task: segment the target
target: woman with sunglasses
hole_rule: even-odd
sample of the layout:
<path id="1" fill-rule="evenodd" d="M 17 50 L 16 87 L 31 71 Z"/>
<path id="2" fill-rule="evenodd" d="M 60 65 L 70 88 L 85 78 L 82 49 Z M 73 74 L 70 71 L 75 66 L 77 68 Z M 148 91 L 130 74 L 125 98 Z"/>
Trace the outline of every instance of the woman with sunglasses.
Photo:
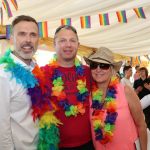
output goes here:
<path id="1" fill-rule="evenodd" d="M 122 62 L 115 62 L 114 59 L 113 54 L 108 48 L 100 47 L 96 52 L 92 54 L 88 57 L 84 57 L 85 61 L 90 66 L 91 72 L 93 79 L 93 83 L 91 95 L 91 114 L 90 112 L 92 133 L 94 145 L 96 150 L 135 150 L 135 141 L 139 138 L 141 150 L 147 150 L 147 140 L 146 125 L 144 119 L 143 114 L 139 100 L 135 92 L 130 87 L 126 85 L 124 86 L 119 83 L 115 73 L 121 68 Z"/>

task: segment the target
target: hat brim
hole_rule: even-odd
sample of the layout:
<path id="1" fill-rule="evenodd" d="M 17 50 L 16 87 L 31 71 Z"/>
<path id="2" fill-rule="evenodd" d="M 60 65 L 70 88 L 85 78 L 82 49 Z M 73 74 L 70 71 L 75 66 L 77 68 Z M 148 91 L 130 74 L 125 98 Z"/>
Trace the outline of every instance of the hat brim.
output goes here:
<path id="1" fill-rule="evenodd" d="M 113 66 L 117 73 L 119 71 L 121 67 L 123 62 L 121 61 L 112 63 L 108 63 L 110 62 L 103 60 L 105 59 L 98 59 L 94 61 L 93 60 L 92 58 L 92 60 L 84 56 L 85 57 L 83 57 L 85 61 L 89 66 L 91 62 L 96 62 L 101 63 L 109 64 L 113 65 Z"/>

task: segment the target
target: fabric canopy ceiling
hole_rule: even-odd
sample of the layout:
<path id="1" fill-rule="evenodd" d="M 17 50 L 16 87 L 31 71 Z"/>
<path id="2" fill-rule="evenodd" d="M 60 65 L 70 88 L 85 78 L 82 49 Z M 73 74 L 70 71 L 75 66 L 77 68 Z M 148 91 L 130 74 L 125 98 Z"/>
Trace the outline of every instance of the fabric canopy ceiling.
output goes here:
<path id="1" fill-rule="evenodd" d="M 13 17 L 8 19 L 6 12 L 4 10 L 3 19 L 3 24 L 6 25 L 10 24 L 14 18 L 14 17 L 22 14 L 29 15 L 35 18 L 39 22 L 44 21 L 48 21 L 48 31 L 49 37 L 53 37 L 55 30 L 61 23 L 61 18 L 71 18 L 73 26 L 77 29 L 79 37 L 80 44 L 90 47 L 97 48 L 103 46 L 110 48 L 114 52 L 122 55 L 131 56 L 135 56 L 146 55 L 150 54 L 150 0 L 119 0 L 121 1 L 113 0 L 17 0 L 18 5 L 18 9 L 17 11 L 10 5 L 12 11 Z M 91 28 L 87 29 L 81 29 L 80 18 L 82 16 L 91 16 Z M 108 13 L 109 17 L 110 25 L 104 26 L 100 26 L 99 19 L 99 13 Z M 121 11 L 126 10 L 127 23 L 119 23 L 116 15 L 116 11 Z M 133 8 L 143 7 L 146 17 L 146 19 L 138 18 L 133 9 Z"/>

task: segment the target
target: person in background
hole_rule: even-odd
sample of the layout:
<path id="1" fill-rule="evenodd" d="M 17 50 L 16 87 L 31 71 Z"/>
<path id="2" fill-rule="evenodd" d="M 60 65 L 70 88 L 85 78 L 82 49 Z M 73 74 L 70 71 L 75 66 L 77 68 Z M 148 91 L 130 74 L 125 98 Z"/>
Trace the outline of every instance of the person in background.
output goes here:
<path id="1" fill-rule="evenodd" d="M 116 76 L 116 72 L 120 69 L 122 62 L 118 62 L 114 61 L 113 53 L 107 48 L 101 47 L 94 53 L 88 57 L 84 57 L 86 62 L 90 67 L 93 80 L 91 99 L 90 101 L 91 103 L 90 117 L 91 117 L 92 130 L 93 142 L 96 150 L 102 150 L 100 149 L 111 150 L 135 150 L 135 146 L 134 143 L 139 137 L 141 150 L 147 150 L 147 139 L 146 124 L 144 120 L 144 117 L 139 100 L 136 94 L 132 88 L 126 85 L 120 84 Z"/>
<path id="2" fill-rule="evenodd" d="M 143 109 L 148 108 L 146 107 L 150 106 L 150 94 L 149 94 L 145 96 L 140 100 L 142 108 Z"/>
<path id="3" fill-rule="evenodd" d="M 137 94 L 139 98 L 140 99 L 141 99 L 147 95 L 150 94 L 150 78 L 148 78 L 148 72 L 147 68 L 143 67 L 142 67 L 139 69 L 140 73 L 140 79 L 136 80 L 135 81 L 133 86 L 135 90 L 135 91 Z M 149 106 L 143 110 L 145 115 L 145 120 L 149 129 L 150 129 L 150 116 L 149 118 L 150 114 L 150 106 Z"/>
<path id="4" fill-rule="evenodd" d="M 150 94 L 150 84 L 149 86 L 150 82 L 150 78 L 148 78 L 148 72 L 147 68 L 143 67 L 142 67 L 139 69 L 140 73 L 140 79 L 139 79 L 135 81 L 133 86 L 140 99 L 144 97 L 145 95 Z"/>
<path id="5" fill-rule="evenodd" d="M 57 109 L 56 114 L 57 118 L 63 123 L 59 127 L 60 135 L 60 139 L 59 150 L 93 150 L 92 138 L 90 130 L 89 109 L 89 102 L 90 80 L 90 72 L 89 68 L 81 63 L 77 58 L 77 52 L 79 45 L 79 41 L 76 29 L 71 26 L 64 25 L 57 28 L 54 37 L 54 46 L 56 53 L 50 63 L 42 68 L 46 75 L 47 84 L 51 87 L 51 100 L 55 105 Z"/>
<path id="6" fill-rule="evenodd" d="M 124 66 L 123 70 L 124 76 L 121 80 L 121 82 L 123 85 L 127 85 L 131 87 L 133 87 L 131 81 L 130 82 L 130 78 L 132 75 L 132 68 L 129 64 L 129 66 Z"/>
<path id="7" fill-rule="evenodd" d="M 57 130 L 56 126 L 58 121 L 53 114 L 53 109 L 49 106 L 51 105 L 47 96 L 49 91 L 50 90 L 46 90 L 46 83 L 44 83 L 44 76 L 42 76 L 42 72 L 33 59 L 33 56 L 37 50 L 39 38 L 39 34 L 38 25 L 35 19 L 29 16 L 22 15 L 15 18 L 12 23 L 12 34 L 10 40 L 14 46 L 14 50 L 9 49 L 0 59 L 0 114 L 0 150 L 56 150 L 58 142 L 57 140 Z M 43 134 L 43 132 L 49 133 L 49 137 L 41 137 Z M 51 122 L 45 122 L 45 113 L 47 120 L 51 117 Z M 53 129 L 50 129 L 52 125 Z"/>
<path id="8" fill-rule="evenodd" d="M 139 72 L 140 66 L 138 65 L 136 65 L 135 68 L 136 71 L 134 75 L 134 81 L 140 78 L 140 70 Z"/>

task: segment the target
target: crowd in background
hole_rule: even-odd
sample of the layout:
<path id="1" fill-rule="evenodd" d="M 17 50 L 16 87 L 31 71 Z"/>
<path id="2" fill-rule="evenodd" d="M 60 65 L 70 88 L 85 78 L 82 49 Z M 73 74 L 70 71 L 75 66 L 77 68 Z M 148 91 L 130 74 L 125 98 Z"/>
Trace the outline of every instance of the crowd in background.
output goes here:
<path id="1" fill-rule="evenodd" d="M 145 120 L 147 124 L 147 127 L 150 129 L 150 98 L 150 76 L 148 70 L 148 68 L 144 67 L 140 67 L 139 65 L 135 66 L 135 73 L 133 75 L 133 71 L 134 67 L 133 67 L 130 65 L 124 65 L 123 68 L 123 73 L 122 77 L 120 72 L 118 72 L 118 77 L 120 78 L 120 82 L 124 85 L 128 85 L 134 89 L 140 100 L 142 105 L 143 111 L 145 115 Z M 133 83 L 132 81 L 131 77 L 132 79 L 133 77 Z"/>

